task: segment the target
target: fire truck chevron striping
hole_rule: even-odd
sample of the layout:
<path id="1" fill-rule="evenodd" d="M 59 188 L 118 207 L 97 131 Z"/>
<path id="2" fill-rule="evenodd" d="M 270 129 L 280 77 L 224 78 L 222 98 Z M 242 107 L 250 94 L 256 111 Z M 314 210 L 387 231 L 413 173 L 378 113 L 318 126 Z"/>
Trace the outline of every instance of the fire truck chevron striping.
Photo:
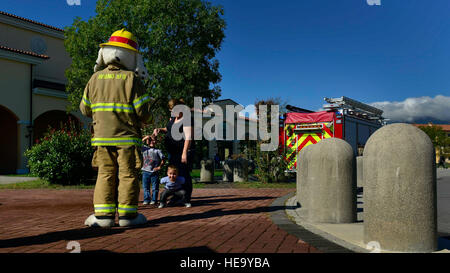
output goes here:
<path id="1" fill-rule="evenodd" d="M 303 148 L 327 138 L 336 137 L 346 140 L 353 148 L 356 156 L 359 148 L 363 147 L 371 134 L 377 129 L 385 124 L 381 115 L 382 111 L 373 107 L 345 97 L 334 99 L 324 98 L 330 105 L 324 105 L 325 111 L 315 112 L 302 109 L 298 112 L 289 112 L 285 114 L 283 128 L 280 139 L 284 148 L 284 158 L 287 162 L 288 167 L 288 171 L 296 171 L 297 163 L 297 155 Z"/>
<path id="2" fill-rule="evenodd" d="M 318 124 L 313 124 L 301 126 L 292 124 L 285 124 L 285 132 L 289 132 L 286 135 L 286 150 L 285 157 L 288 162 L 288 168 L 291 169 L 296 168 L 296 156 L 300 150 L 309 145 L 314 144 L 325 138 L 330 138 L 334 136 L 332 125 L 332 123 L 322 123 Z M 331 124 L 331 128 L 327 127 Z"/>

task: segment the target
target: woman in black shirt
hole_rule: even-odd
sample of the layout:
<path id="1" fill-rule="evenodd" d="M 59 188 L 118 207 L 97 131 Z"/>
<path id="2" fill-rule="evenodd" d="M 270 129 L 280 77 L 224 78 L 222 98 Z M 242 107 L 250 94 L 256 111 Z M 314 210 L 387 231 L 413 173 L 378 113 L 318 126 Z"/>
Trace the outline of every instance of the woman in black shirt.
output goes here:
<path id="1" fill-rule="evenodd" d="M 191 207 L 190 203 L 192 192 L 192 178 L 190 174 L 192 168 L 192 164 L 194 153 L 193 128 L 193 117 L 191 117 L 191 126 L 186 126 L 184 125 L 179 127 L 179 133 L 183 135 L 183 138 L 179 140 L 174 139 L 171 133 L 173 125 L 179 122 L 182 122 L 184 117 L 182 111 L 175 117 L 171 117 L 165 128 L 158 128 L 153 131 L 153 136 L 157 136 L 161 132 L 165 133 L 164 143 L 168 154 L 168 163 L 174 165 L 178 168 L 179 174 L 185 178 L 184 188 L 186 192 L 185 207 Z M 171 99 L 169 102 L 169 110 L 172 111 L 175 106 L 184 104 L 183 99 Z M 147 135 L 144 139 L 148 137 Z"/>

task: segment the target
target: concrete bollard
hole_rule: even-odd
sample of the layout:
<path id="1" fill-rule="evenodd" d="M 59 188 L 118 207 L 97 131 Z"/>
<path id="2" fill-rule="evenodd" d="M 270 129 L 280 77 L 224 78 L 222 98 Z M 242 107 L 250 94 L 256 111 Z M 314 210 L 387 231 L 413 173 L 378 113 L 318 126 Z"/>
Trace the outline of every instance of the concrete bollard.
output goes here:
<path id="1" fill-rule="evenodd" d="M 431 252 L 437 250 L 437 221 L 436 176 L 433 145 L 428 136 L 421 130 L 409 124 L 397 123 L 380 128 L 371 136 L 366 144 L 363 163 L 364 185 L 364 242 L 368 243 L 373 241 L 378 242 L 382 250 L 405 252 Z"/>
<path id="2" fill-rule="evenodd" d="M 362 188 L 363 186 L 363 156 L 357 156 L 356 158 L 356 162 L 357 180 L 357 186 L 358 188 Z"/>
<path id="3" fill-rule="evenodd" d="M 234 161 L 233 178 L 234 182 L 244 182 L 248 181 L 248 162 L 246 159 L 242 158 L 239 158 L 235 160 Z"/>
<path id="4" fill-rule="evenodd" d="M 309 197 L 309 193 L 307 188 L 308 168 L 308 157 L 309 159 L 308 153 L 313 146 L 314 145 L 309 145 L 304 148 L 298 153 L 297 158 L 297 181 L 296 185 L 297 190 L 296 193 L 297 201 L 303 209 L 306 209 L 308 203 L 307 198 Z"/>
<path id="5" fill-rule="evenodd" d="M 300 197 L 300 202 L 305 203 L 306 213 L 307 220 L 314 223 L 349 223 L 356 222 L 357 217 L 356 208 L 356 178 L 354 154 L 351 146 L 346 141 L 336 138 L 329 138 L 312 145 L 306 152 L 301 154 L 302 158 L 299 163 L 299 167 L 300 173 L 305 167 L 307 172 L 304 176 L 300 174 L 300 182 L 306 190 Z M 307 161 L 307 166 L 302 166 L 302 162 Z"/>
<path id="6" fill-rule="evenodd" d="M 210 159 L 206 159 L 208 160 L 201 160 L 200 183 L 201 182 L 213 182 L 214 180 L 214 161 Z"/>
<path id="7" fill-rule="evenodd" d="M 226 182 L 233 182 L 233 178 L 234 174 L 233 175 L 234 167 L 234 160 L 225 160 L 223 167 L 223 181 Z"/>

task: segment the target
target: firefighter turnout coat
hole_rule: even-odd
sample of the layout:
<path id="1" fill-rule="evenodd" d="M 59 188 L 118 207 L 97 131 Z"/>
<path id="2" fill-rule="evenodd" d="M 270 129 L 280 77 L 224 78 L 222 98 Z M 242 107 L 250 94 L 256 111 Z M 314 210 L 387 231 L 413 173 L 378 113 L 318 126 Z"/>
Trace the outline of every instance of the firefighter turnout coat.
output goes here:
<path id="1" fill-rule="evenodd" d="M 150 111 L 149 106 L 150 96 L 145 94 L 145 89 L 140 79 L 135 75 L 133 71 L 124 70 L 121 66 L 114 64 L 110 64 L 107 68 L 93 74 L 86 87 L 80 105 L 81 112 L 85 115 L 93 118 L 93 122 L 94 136 L 92 140 L 92 146 L 108 146 L 141 145 L 141 140 L 140 125 L 147 122 L 150 116 Z"/>

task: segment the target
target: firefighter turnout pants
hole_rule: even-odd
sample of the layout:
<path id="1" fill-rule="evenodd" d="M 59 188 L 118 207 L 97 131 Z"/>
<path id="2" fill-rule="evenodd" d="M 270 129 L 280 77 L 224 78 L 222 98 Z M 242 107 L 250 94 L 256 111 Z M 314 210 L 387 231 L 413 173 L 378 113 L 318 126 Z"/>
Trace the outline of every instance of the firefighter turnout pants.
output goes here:
<path id="1" fill-rule="evenodd" d="M 134 219 L 137 215 L 138 203 L 140 187 L 139 180 L 139 173 L 142 166 L 142 155 L 139 147 L 135 146 L 97 146 L 92 161 L 93 167 L 98 167 L 98 175 L 94 192 L 94 209 L 96 218 L 102 219 L 109 218 L 114 218 L 117 210 L 120 219 Z"/>

